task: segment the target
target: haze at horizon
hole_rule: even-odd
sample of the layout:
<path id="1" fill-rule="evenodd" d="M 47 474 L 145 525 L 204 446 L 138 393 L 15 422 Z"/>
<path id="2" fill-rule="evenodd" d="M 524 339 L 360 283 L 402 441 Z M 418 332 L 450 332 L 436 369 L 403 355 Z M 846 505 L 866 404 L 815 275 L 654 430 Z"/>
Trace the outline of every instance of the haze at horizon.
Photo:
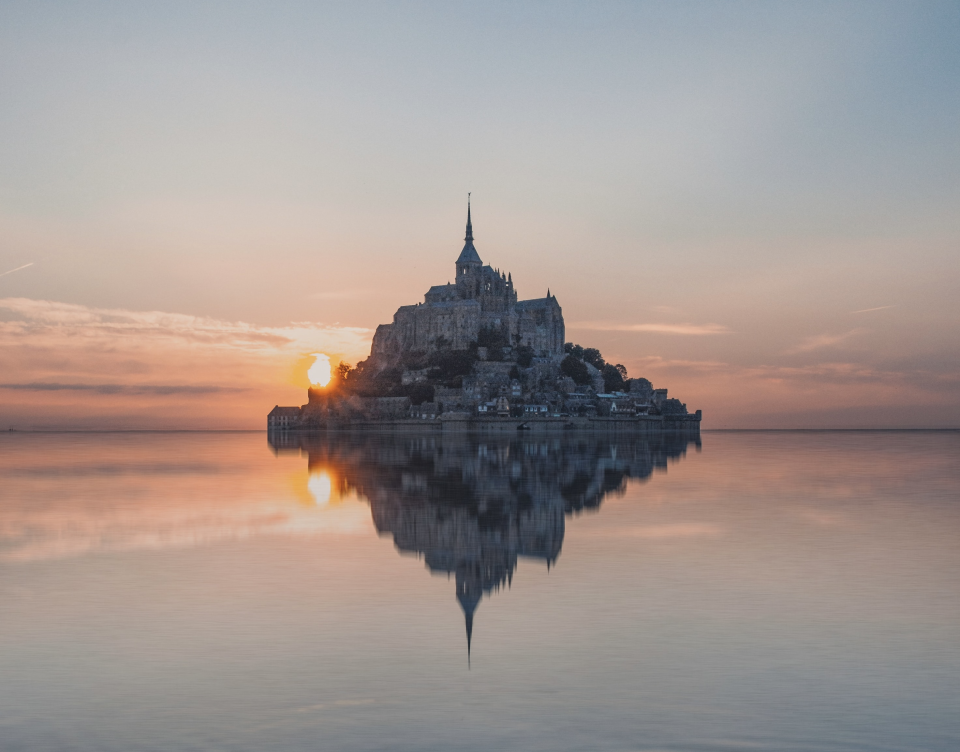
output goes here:
<path id="1" fill-rule="evenodd" d="M 321 7 L 310 5 L 170 4 L 157 8 L 12 3 L 0 8 L 0 270 L 0 427 L 260 427 L 270 406 L 303 402 L 308 352 L 324 351 L 353 363 L 367 355 L 373 328 L 450 276 L 462 239 L 466 191 L 472 191 L 476 245 L 484 261 L 511 273 L 522 297 L 539 297 L 549 288 L 563 307 L 568 340 L 592 347 L 704 413 L 704 427 L 939 427 L 960 425 L 960 335 L 958 329 L 960 162 L 960 9 L 954 4 L 656 4 Z"/>

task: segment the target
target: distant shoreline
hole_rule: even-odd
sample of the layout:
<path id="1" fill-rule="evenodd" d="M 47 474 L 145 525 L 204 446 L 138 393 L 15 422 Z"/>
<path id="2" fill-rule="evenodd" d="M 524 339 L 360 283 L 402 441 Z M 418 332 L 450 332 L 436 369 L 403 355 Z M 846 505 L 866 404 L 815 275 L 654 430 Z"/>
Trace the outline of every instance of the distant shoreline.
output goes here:
<path id="1" fill-rule="evenodd" d="M 743 428 L 739 429 L 729 428 L 700 429 L 700 433 L 853 433 L 905 433 L 941 433 L 960 432 L 960 426 L 951 428 Z M 198 433 L 237 433 L 266 434 L 272 432 L 266 429 L 119 429 L 24 429 L 13 428 L 0 431 L 0 435 L 19 434 L 106 434 L 121 433 L 125 434 L 138 433 L 163 434 Z M 313 433 L 306 429 L 296 433 Z M 326 428 L 319 431 L 326 432 Z"/>

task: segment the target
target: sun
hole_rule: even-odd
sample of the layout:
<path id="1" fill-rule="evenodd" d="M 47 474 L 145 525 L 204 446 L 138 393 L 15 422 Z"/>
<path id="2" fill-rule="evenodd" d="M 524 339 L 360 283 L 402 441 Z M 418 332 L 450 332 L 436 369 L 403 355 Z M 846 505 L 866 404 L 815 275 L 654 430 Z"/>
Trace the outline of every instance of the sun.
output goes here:
<path id="1" fill-rule="evenodd" d="M 317 506 L 326 506 L 331 501 L 332 487 L 332 481 L 330 476 L 325 470 L 318 473 L 311 474 L 308 480 L 308 488 Z"/>
<path id="2" fill-rule="evenodd" d="M 308 371 L 308 378 L 311 384 L 324 387 L 331 381 L 331 369 L 330 360 L 327 355 L 320 353 L 313 353 L 315 360 L 313 364 Z"/>

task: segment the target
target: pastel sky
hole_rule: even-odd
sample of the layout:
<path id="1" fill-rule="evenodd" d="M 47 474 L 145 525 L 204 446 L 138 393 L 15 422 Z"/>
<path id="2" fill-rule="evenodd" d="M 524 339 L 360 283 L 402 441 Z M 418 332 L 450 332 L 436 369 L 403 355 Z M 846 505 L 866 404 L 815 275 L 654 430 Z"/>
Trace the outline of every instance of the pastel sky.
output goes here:
<path id="1" fill-rule="evenodd" d="M 462 243 L 466 192 L 472 190 L 476 246 L 484 261 L 511 273 L 521 297 L 558 296 L 570 340 L 592 347 L 704 413 L 704 427 L 956 427 L 960 418 L 960 3 L 776 3 L 130 3 L 6 2 L 0 5 L 0 428 L 260 428 L 274 404 L 301 404 L 311 352 L 323 351 L 354 362 L 366 356 L 374 327 L 450 278 Z"/>

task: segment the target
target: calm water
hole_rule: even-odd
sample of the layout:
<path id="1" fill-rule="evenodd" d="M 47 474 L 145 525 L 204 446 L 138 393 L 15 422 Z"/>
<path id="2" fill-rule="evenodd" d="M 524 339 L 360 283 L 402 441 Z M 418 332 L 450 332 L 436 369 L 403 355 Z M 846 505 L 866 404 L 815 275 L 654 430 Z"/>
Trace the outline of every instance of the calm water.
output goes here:
<path id="1" fill-rule="evenodd" d="M 960 728 L 960 433 L 704 433 L 701 447 L 685 441 L 483 441 L 404 438 L 329 441 L 292 439 L 273 447 L 264 434 L 12 434 L 0 438 L 0 750 L 812 750 L 959 750 Z"/>

